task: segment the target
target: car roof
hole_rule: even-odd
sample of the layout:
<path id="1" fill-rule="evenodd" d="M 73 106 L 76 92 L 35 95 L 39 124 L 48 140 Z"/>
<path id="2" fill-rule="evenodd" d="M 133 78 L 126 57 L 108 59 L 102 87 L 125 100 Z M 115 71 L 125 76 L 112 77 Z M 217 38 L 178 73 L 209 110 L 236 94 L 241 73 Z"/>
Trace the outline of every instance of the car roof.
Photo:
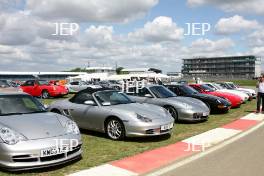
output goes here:
<path id="1" fill-rule="evenodd" d="M 89 87 L 79 92 L 84 92 L 92 94 L 96 92 L 109 90 L 109 91 L 113 90 L 111 91 L 116 91 L 116 90 L 109 88 L 91 88 Z"/>

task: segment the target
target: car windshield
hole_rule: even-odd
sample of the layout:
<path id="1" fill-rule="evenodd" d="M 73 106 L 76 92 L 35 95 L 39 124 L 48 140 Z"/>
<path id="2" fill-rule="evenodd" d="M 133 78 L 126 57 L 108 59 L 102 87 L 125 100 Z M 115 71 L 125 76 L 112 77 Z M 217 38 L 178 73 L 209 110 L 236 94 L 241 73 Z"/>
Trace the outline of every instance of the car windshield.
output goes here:
<path id="1" fill-rule="evenodd" d="M 191 87 L 186 85 L 183 85 L 179 87 L 179 89 L 188 95 L 198 94 L 199 92 L 195 90 L 195 89 Z"/>
<path id="2" fill-rule="evenodd" d="M 222 89 L 226 89 L 224 87 L 219 84 L 214 84 L 215 87 L 220 90 Z"/>
<path id="3" fill-rule="evenodd" d="M 28 95 L 0 95 L 0 116 L 12 115 L 21 114 L 26 114 L 35 113 L 46 112 L 46 110 L 45 108 L 39 101 L 32 97 Z"/>
<path id="4" fill-rule="evenodd" d="M 168 89 L 163 86 L 154 86 L 149 88 L 154 95 L 158 98 L 163 98 L 176 97 L 177 95 Z"/>
<path id="5" fill-rule="evenodd" d="M 215 85 L 211 84 L 204 84 L 206 85 L 214 90 L 217 90 L 218 89 Z"/>
<path id="6" fill-rule="evenodd" d="M 6 82 L 8 81 L 0 80 L 0 87 L 10 87 L 10 85 Z"/>
<path id="7" fill-rule="evenodd" d="M 235 84 L 231 83 L 228 83 L 229 86 L 234 89 L 237 88 Z"/>
<path id="8" fill-rule="evenodd" d="M 215 90 L 210 87 L 206 85 L 201 85 L 201 88 L 208 92 L 213 92 Z"/>
<path id="9" fill-rule="evenodd" d="M 38 81 L 39 83 L 39 85 L 49 85 L 49 82 L 47 81 L 42 80 Z"/>
<path id="10" fill-rule="evenodd" d="M 101 105 L 105 106 L 110 105 L 127 104 L 134 103 L 128 96 L 121 92 L 115 91 L 103 91 L 95 93 L 95 96 L 98 101 L 99 101 Z"/>

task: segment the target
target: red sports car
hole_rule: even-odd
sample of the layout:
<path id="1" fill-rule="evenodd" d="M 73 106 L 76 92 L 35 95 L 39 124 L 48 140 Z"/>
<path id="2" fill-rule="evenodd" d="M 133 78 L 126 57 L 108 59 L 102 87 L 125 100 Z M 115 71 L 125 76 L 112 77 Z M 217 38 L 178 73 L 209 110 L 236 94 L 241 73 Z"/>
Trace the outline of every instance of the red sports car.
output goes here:
<path id="1" fill-rule="evenodd" d="M 231 106 L 232 108 L 239 107 L 240 107 L 240 106 L 243 102 L 243 100 L 238 96 L 231 93 L 223 92 L 214 91 L 212 88 L 206 85 L 200 84 L 190 84 L 190 86 L 197 90 L 199 92 L 204 94 L 208 94 L 216 96 L 229 100 L 231 102 Z"/>
<path id="2" fill-rule="evenodd" d="M 46 98 L 53 97 L 58 97 L 63 96 L 68 94 L 68 90 L 65 86 L 55 85 L 50 85 L 48 81 L 42 80 L 29 80 L 20 86 L 20 87 L 23 91 L 33 96 L 38 97 Z"/>

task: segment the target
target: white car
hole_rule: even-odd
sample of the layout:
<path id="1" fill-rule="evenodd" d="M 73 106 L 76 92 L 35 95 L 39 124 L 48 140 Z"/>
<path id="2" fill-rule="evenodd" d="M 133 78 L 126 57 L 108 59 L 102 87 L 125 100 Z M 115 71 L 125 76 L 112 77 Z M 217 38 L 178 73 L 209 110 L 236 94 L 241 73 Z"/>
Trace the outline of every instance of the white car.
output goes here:
<path id="1" fill-rule="evenodd" d="M 250 95 L 254 98 L 256 98 L 256 94 L 257 95 L 255 90 L 247 88 L 243 88 L 238 86 L 232 82 L 224 82 L 226 83 L 222 83 L 226 86 L 227 89 L 237 90 L 247 93 L 252 94 Z"/>
<path id="2" fill-rule="evenodd" d="M 214 91 L 225 92 L 226 92 L 234 94 L 240 97 L 241 97 L 241 98 L 245 103 L 248 99 L 249 101 L 249 95 L 248 95 L 245 93 L 241 91 L 235 90 L 227 89 L 216 83 L 203 83 L 209 86 L 214 89 L 216 90 Z"/>
<path id="3" fill-rule="evenodd" d="M 71 82 L 65 85 L 68 89 L 70 94 L 71 93 L 76 93 L 80 91 L 85 89 L 90 88 L 97 89 L 95 88 L 100 88 L 102 87 L 98 85 L 88 84 L 86 82 L 82 81 L 73 81 L 75 82 Z"/>

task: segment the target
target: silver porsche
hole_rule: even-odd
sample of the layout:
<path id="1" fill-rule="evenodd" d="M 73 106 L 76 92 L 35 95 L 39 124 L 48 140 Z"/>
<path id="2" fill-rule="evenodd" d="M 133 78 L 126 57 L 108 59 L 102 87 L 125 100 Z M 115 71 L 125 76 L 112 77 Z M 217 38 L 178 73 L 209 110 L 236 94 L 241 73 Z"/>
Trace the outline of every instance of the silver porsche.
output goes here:
<path id="1" fill-rule="evenodd" d="M 82 151 L 81 148 L 82 143 L 80 133 L 76 123 L 64 116 L 46 111 L 46 109 L 38 100 L 27 94 L 23 93 L 13 93 L 9 92 L 3 93 L 3 91 L 0 95 L 0 167 L 5 170 L 14 171 L 48 167 L 69 162 L 75 160 L 80 159 Z"/>
<path id="2" fill-rule="evenodd" d="M 174 124 L 174 120 L 171 116 L 165 109 L 155 105 L 135 103 L 124 93 L 114 90 L 110 90 L 106 88 L 94 89 L 89 88 L 79 92 L 73 98 L 54 102 L 49 108 L 50 112 L 55 112 L 66 116 L 74 120 L 80 128 L 85 129 L 106 133 L 108 137 L 114 140 L 120 140 L 125 137 L 142 136 L 151 136 L 167 134 L 171 132 Z"/>
<path id="3" fill-rule="evenodd" d="M 141 103 L 145 103 L 154 104 L 163 107 L 168 110 L 168 111 L 177 122 L 177 120 L 190 121 L 203 121 L 208 119 L 210 112 L 210 111 L 207 105 L 200 100 L 194 98 L 188 97 L 182 97 L 178 96 L 165 87 L 164 86 L 156 85 L 149 85 L 144 87 L 137 90 L 133 89 L 126 93 L 131 94 L 130 98 L 135 101 Z"/>

